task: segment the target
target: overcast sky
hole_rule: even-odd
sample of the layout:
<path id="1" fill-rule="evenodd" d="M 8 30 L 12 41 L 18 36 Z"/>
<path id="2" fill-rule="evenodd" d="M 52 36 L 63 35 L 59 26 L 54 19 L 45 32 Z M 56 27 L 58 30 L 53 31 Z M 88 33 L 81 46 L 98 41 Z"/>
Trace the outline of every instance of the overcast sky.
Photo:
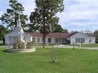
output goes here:
<path id="1" fill-rule="evenodd" d="M 70 31 L 77 31 L 75 30 L 80 31 L 84 31 L 88 30 L 93 31 L 98 30 L 98 0 L 64 0 L 64 7 L 65 7 L 63 12 L 57 15 L 60 17 L 59 25 L 60 23 L 61 25 L 64 29 L 68 29 Z M 34 10 L 35 6 L 35 0 L 17 0 L 22 3 L 25 8 L 25 12 L 24 13 L 28 15 L 30 15 L 30 11 L 31 12 Z M 9 8 L 8 5 L 9 4 L 8 0 L 0 0 L 0 17 L 5 11 L 6 13 L 6 9 Z"/>

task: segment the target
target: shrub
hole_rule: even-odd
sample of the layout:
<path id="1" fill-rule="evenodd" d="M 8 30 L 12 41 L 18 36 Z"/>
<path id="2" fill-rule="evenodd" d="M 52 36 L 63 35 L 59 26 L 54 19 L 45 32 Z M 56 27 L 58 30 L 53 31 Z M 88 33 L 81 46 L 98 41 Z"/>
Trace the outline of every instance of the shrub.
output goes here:
<path id="1" fill-rule="evenodd" d="M 19 40 L 13 45 L 14 50 L 15 49 L 25 49 L 25 42 L 23 42 Z"/>
<path id="2" fill-rule="evenodd" d="M 32 42 L 28 42 L 26 45 L 27 49 L 30 49 L 32 46 Z"/>

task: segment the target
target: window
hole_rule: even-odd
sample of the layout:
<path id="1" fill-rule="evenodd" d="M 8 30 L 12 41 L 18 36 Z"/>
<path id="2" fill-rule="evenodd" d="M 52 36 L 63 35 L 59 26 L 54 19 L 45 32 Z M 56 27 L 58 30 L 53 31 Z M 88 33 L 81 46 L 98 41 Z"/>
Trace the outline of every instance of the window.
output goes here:
<path id="1" fill-rule="evenodd" d="M 33 42 L 35 42 L 35 38 L 33 38 Z"/>
<path id="2" fill-rule="evenodd" d="M 40 38 L 37 38 L 37 42 L 40 42 Z"/>
<path id="3" fill-rule="evenodd" d="M 64 38 L 62 38 L 62 42 L 66 42 L 66 39 Z"/>
<path id="4" fill-rule="evenodd" d="M 89 42 L 90 43 L 93 41 L 90 39 Z"/>
<path id="5" fill-rule="evenodd" d="M 85 41 L 85 39 L 83 38 L 76 38 L 76 43 L 84 43 Z"/>
<path id="6" fill-rule="evenodd" d="M 77 44 L 78 40 L 76 37 L 76 42 Z"/>
<path id="7" fill-rule="evenodd" d="M 81 38 L 81 43 L 84 43 L 85 39 L 83 38 Z"/>
<path id="8" fill-rule="evenodd" d="M 58 42 L 59 42 L 58 38 L 56 38 L 55 41 Z"/>
<path id="9" fill-rule="evenodd" d="M 48 42 L 51 43 L 51 38 L 48 38 Z"/>

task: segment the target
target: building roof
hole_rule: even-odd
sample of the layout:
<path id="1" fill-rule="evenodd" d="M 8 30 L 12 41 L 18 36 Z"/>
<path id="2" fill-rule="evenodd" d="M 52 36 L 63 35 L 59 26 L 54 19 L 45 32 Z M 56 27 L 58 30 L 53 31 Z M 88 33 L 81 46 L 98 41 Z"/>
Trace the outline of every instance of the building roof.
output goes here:
<path id="1" fill-rule="evenodd" d="M 66 38 L 69 34 L 70 33 L 51 33 L 46 35 L 48 36 L 46 37 L 51 37 L 60 38 L 64 38 L 62 37 Z"/>
<path id="2" fill-rule="evenodd" d="M 76 34 L 77 33 L 79 32 L 74 32 L 70 33 L 67 37 L 70 37 Z"/>
<path id="3" fill-rule="evenodd" d="M 96 36 L 92 33 L 84 33 L 87 35 L 93 37 L 94 37 Z"/>
<path id="4" fill-rule="evenodd" d="M 70 34 L 68 33 L 50 33 L 45 35 L 47 36 L 45 37 L 49 37 L 58 38 L 65 38 Z M 44 34 L 35 32 L 33 33 L 28 33 L 35 37 L 43 37 L 43 35 Z"/>
<path id="5" fill-rule="evenodd" d="M 41 37 L 44 36 L 40 33 L 34 32 L 35 33 L 30 32 L 32 33 L 28 33 L 34 37 Z"/>
<path id="6" fill-rule="evenodd" d="M 73 32 L 75 33 L 70 33 L 68 37 L 70 37 L 78 33 L 84 34 L 91 37 L 95 37 L 93 33 L 89 33 L 77 32 Z"/>
<path id="7" fill-rule="evenodd" d="M 6 36 L 17 36 L 25 34 L 24 33 L 23 29 L 21 28 L 15 28 L 14 30 L 5 35 Z"/>
<path id="8" fill-rule="evenodd" d="M 46 34 L 46 37 L 59 38 L 67 38 L 72 36 L 78 33 L 80 33 L 82 32 L 78 32 L 68 33 L 60 33 L 56 32 L 58 33 L 52 33 Z M 28 33 L 34 37 L 43 37 L 43 34 L 38 32 L 33 32 L 35 33 L 30 32 L 32 33 Z M 94 34 L 91 33 L 81 33 L 86 35 L 88 36 L 95 37 Z"/>

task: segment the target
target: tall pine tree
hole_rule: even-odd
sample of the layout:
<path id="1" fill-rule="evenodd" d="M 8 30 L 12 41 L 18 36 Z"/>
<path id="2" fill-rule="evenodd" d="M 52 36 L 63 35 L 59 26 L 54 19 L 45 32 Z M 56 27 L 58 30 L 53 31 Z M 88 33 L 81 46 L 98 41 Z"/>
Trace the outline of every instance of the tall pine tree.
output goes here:
<path id="1" fill-rule="evenodd" d="M 31 12 L 30 19 L 30 20 L 32 24 L 29 26 L 33 26 L 34 29 L 36 26 L 36 30 L 39 30 L 42 34 L 43 32 L 43 47 L 44 49 L 45 41 L 46 34 L 54 30 L 55 27 L 53 26 L 58 25 L 59 19 L 56 15 L 58 12 L 62 12 L 64 8 L 63 1 L 64 0 L 36 0 L 36 7 L 34 12 Z"/>
<path id="2" fill-rule="evenodd" d="M 23 27 L 27 26 L 26 25 L 27 16 L 23 14 L 24 8 L 21 3 L 20 3 L 16 0 L 10 0 L 9 3 L 10 8 L 5 11 L 7 12 L 3 14 L 0 18 L 0 20 L 4 23 L 8 24 L 8 27 L 10 27 L 12 31 L 14 29 L 17 23 L 18 17 L 18 15 L 20 15 L 20 19 Z"/>

